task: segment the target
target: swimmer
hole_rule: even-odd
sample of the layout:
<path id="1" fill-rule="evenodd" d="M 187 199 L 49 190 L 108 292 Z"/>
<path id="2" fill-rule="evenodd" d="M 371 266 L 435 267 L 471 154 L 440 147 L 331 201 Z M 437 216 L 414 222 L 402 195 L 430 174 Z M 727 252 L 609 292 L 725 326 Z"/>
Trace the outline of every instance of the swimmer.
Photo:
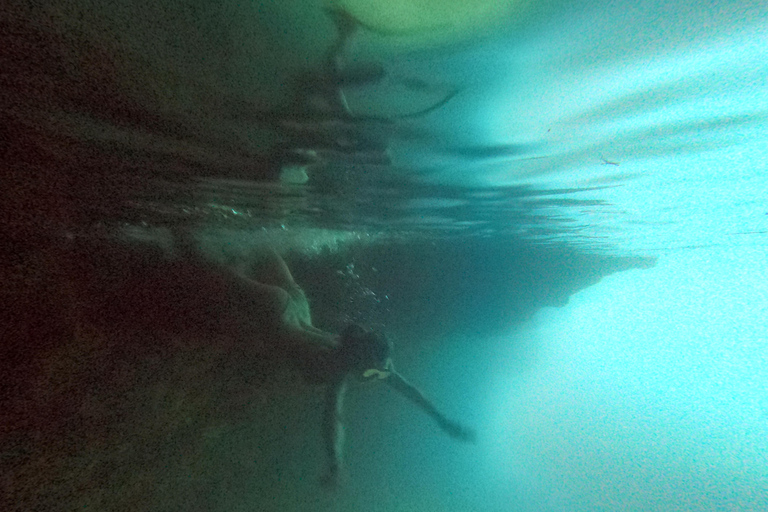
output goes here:
<path id="1" fill-rule="evenodd" d="M 328 460 L 328 470 L 320 481 L 325 487 L 333 488 L 338 487 L 343 459 L 343 439 L 342 410 L 345 391 L 350 381 L 368 381 L 385 383 L 412 402 L 433 419 L 442 430 L 454 439 L 472 443 L 476 437 L 473 431 L 447 418 L 419 390 L 396 371 L 391 358 L 391 344 L 385 337 L 355 324 L 348 325 L 339 336 L 313 326 L 308 302 L 303 291 L 297 284 L 283 259 L 275 251 L 270 251 L 267 259 L 258 272 L 258 280 L 247 277 L 244 272 L 225 269 L 228 294 L 233 300 L 229 303 L 242 314 L 271 324 L 275 333 L 272 350 L 281 354 L 296 367 L 307 384 L 325 386 L 325 401 L 322 419 L 322 432 Z M 264 327 L 253 325 L 256 329 Z"/>
<path id="2" fill-rule="evenodd" d="M 358 325 L 350 324 L 339 337 L 334 337 L 334 345 L 324 353 L 307 358 L 303 353 L 296 358 L 307 383 L 326 385 L 325 404 L 323 416 L 323 432 L 329 463 L 328 470 L 322 480 L 323 485 L 332 488 L 338 486 L 342 464 L 343 445 L 342 407 L 345 390 L 350 380 L 381 382 L 385 383 L 415 404 L 432 418 L 442 430 L 455 439 L 467 442 L 473 442 L 475 435 L 473 431 L 445 417 L 422 393 L 395 370 L 390 354 L 391 344 L 381 335 L 365 329 Z"/>

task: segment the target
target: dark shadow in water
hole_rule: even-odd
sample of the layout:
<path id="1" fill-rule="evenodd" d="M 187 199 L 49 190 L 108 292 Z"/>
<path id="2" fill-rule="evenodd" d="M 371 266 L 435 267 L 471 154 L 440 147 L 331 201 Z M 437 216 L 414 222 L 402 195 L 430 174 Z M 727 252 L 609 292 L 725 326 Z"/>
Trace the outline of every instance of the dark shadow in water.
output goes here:
<path id="1" fill-rule="evenodd" d="M 3 413 L 2 472 L 6 481 L 4 510 L 69 510 L 86 507 L 101 510 L 228 510 L 248 499 L 251 507 L 267 507 L 288 488 L 306 488 L 309 497 L 317 491 L 313 483 L 321 460 L 317 390 L 301 383 L 279 359 L 259 348 L 269 341 L 270 329 L 244 331 L 242 325 L 259 326 L 258 318 L 240 319 L 231 310 L 219 276 L 207 269 L 174 258 L 157 248 L 41 236 L 32 242 L 5 246 L 2 270 L 3 287 L 2 406 Z M 508 329 L 542 306 L 565 304 L 568 295 L 611 272 L 642 265 L 646 261 L 585 256 L 563 248 L 539 248 L 490 240 L 470 243 L 428 242 L 375 246 L 311 259 L 291 258 L 297 281 L 306 288 L 318 326 L 333 328 L 350 319 L 386 325 L 407 343 L 470 331 L 474 338 Z"/>
<path id="2" fill-rule="evenodd" d="M 4 246 L 2 304 L 3 343 L 0 358 L 3 420 L 2 440 L 3 510 L 70 510 L 88 508 L 99 510 L 222 510 L 223 489 L 245 493 L 246 487 L 274 481 L 275 439 L 279 444 L 280 421 L 292 419 L 277 413 L 301 395 L 293 380 L 282 379 L 279 359 L 261 348 L 270 335 L 268 324 L 242 338 L 241 322 L 259 326 L 258 319 L 238 319 L 232 313 L 219 276 L 199 266 L 172 259 L 156 249 L 52 238 L 47 245 Z M 227 443 L 234 436 L 244 437 L 235 457 Z"/>

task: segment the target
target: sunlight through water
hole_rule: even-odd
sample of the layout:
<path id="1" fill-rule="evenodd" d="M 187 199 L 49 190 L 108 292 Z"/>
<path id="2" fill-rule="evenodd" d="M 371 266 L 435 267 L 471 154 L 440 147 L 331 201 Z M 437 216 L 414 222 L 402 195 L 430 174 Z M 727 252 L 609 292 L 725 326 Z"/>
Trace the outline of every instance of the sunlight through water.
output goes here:
<path id="1" fill-rule="evenodd" d="M 424 178 L 432 182 L 494 187 L 524 184 L 539 190 L 571 188 L 573 199 L 599 201 L 592 207 L 549 206 L 537 211 L 551 218 L 567 218 L 576 242 L 612 245 L 619 250 L 660 254 L 666 249 L 707 245 L 764 245 L 768 219 L 766 167 L 768 159 L 768 8 L 746 2 L 724 2 L 701 9 L 689 2 L 659 2 L 634 9 L 616 2 L 598 4 L 591 10 L 571 11 L 534 24 L 527 30 L 493 38 L 482 45 L 445 57 L 443 66 L 476 87 L 463 106 L 449 106 L 437 122 L 454 124 L 453 136 L 459 144 L 476 140 L 525 148 L 518 156 L 463 162 L 426 149 L 406 146 L 400 158 L 433 169 Z"/>

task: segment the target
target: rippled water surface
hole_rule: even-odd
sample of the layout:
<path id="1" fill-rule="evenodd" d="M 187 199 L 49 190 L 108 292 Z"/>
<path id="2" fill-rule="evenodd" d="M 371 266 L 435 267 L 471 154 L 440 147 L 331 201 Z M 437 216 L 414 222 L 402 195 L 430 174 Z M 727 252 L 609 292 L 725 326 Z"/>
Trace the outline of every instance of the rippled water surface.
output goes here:
<path id="1" fill-rule="evenodd" d="M 590 250 L 651 254 L 692 246 L 764 246 L 768 219 L 766 166 L 768 146 L 768 40 L 766 11 L 759 3 L 733 2 L 699 8 L 692 2 L 661 2 L 631 9 L 617 2 L 585 9 L 566 8 L 515 30 L 496 32 L 474 43 L 438 50 L 417 50 L 383 60 L 396 76 L 430 77 L 438 91 L 413 98 L 391 84 L 349 94 L 352 109 L 389 113 L 402 101 L 427 102 L 442 94 L 438 84 L 453 84 L 460 92 L 440 108 L 422 118 L 404 120 L 386 128 L 389 164 L 374 164 L 341 154 L 307 169 L 308 183 L 295 185 L 249 178 L 247 167 L 241 167 L 237 179 L 219 178 L 204 166 L 181 183 L 161 176 L 174 174 L 161 164 L 150 185 L 117 209 L 115 202 L 97 206 L 98 216 L 148 224 L 189 221 L 238 226 L 306 227 L 384 233 L 392 237 L 496 236 L 502 234 L 541 242 L 568 241 Z M 371 54 L 383 41 L 362 34 L 355 48 L 360 55 Z M 359 130 L 373 139 L 381 135 L 382 126 L 370 122 Z"/>

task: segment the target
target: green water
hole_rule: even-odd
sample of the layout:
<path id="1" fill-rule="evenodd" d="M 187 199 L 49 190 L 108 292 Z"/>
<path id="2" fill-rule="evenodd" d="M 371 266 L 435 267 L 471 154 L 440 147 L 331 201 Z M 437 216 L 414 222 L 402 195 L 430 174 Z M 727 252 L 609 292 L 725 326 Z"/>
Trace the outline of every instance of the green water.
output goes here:
<path id="1" fill-rule="evenodd" d="M 759 1 L 599 3 L 589 8 L 560 0 L 507 11 L 508 2 L 484 2 L 471 14 L 436 12 L 432 18 L 455 24 L 444 32 L 428 25 L 430 1 L 416 6 L 412 19 L 359 2 L 344 4 L 368 26 L 353 36 L 343 59 L 387 72 L 384 80 L 347 91 L 348 108 L 366 122 L 315 126 L 311 105 L 293 106 L 302 74 L 320 70 L 337 31 L 319 2 L 88 2 L 12 3 L 0 18 L 4 144 L 2 286 L 2 442 L 2 510 L 441 511 L 766 510 L 766 341 L 768 306 L 766 133 L 766 9 Z M 204 256 L 220 265 L 246 270 L 270 248 L 282 254 L 308 298 L 315 326 L 337 333 L 351 320 L 384 330 L 393 342 L 395 366 L 446 415 L 478 431 L 476 444 L 461 444 L 444 435 L 432 420 L 382 382 L 351 385 L 345 404 L 346 449 L 341 487 L 333 493 L 319 485 L 326 463 L 321 431 L 324 389 L 304 383 L 290 366 L 258 349 L 273 340 L 266 329 L 238 330 L 255 319 L 239 317 L 217 279 L 178 256 L 179 233 L 193 233 Z M 323 161 L 302 168 L 308 150 L 319 150 Z M 484 12 L 497 4 L 504 7 L 490 23 Z"/>

